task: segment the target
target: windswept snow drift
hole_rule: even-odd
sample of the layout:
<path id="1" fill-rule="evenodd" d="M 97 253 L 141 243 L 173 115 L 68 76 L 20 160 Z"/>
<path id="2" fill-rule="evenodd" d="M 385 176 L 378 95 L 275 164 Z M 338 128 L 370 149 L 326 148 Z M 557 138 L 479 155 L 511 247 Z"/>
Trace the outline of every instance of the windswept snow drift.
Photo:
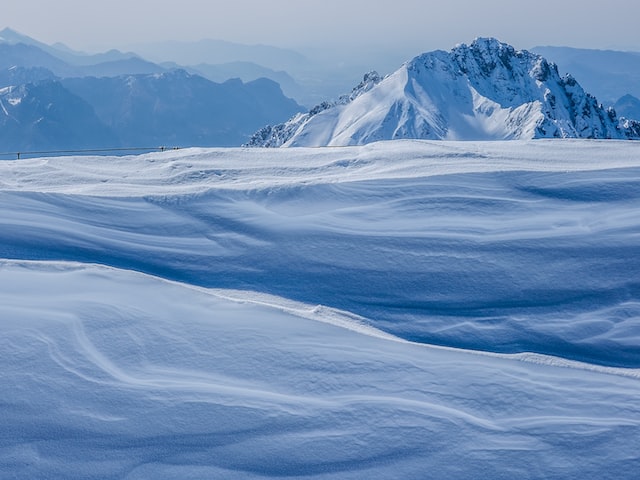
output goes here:
<path id="1" fill-rule="evenodd" d="M 581 471 L 581 478 L 600 478 L 605 473 L 629 479 L 640 465 L 634 441 L 640 427 L 640 382 L 611 370 L 604 374 L 583 369 L 539 365 L 403 343 L 323 323 L 324 314 L 315 312 L 316 321 L 252 301 L 251 297 L 231 301 L 212 293 L 121 270 L 68 264 L 4 262 L 0 268 L 1 355 L 3 424 L 0 465 L 4 478 L 239 478 L 295 476 L 326 478 L 423 478 L 426 468 L 445 478 L 475 478 L 478 473 L 491 478 L 560 478 Z"/>
<path id="2" fill-rule="evenodd" d="M 633 478 L 640 467 L 636 441 L 640 434 L 640 218 L 640 158 L 637 146 L 628 142 L 566 141 L 473 143 L 405 141 L 349 148 L 277 150 L 251 149 L 190 150 L 121 158 L 52 158 L 0 163 L 0 326 L 0 413 L 0 470 L 2 478 L 233 478 L 294 477 L 329 478 Z"/>
<path id="3" fill-rule="evenodd" d="M 259 291 L 311 304 L 329 305 L 366 317 L 377 327 L 404 338 L 429 343 L 500 352 L 532 351 L 614 366 L 640 367 L 640 281 L 640 252 L 637 207 L 640 196 L 638 148 L 625 142 L 553 142 L 527 143 L 438 143 L 398 142 L 358 148 L 297 150 L 291 153 L 262 150 L 197 150 L 137 157 L 33 160 L 0 164 L 2 211 L 0 215 L 0 257 L 95 262 L 144 272 L 201 286 Z"/>

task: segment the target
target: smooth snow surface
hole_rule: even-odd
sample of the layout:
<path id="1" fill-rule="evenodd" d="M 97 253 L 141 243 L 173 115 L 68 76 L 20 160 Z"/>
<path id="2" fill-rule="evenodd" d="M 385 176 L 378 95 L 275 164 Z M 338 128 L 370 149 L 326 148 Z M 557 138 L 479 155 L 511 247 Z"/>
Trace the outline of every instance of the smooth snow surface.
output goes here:
<path id="1" fill-rule="evenodd" d="M 0 415 L 0 478 L 404 478 L 531 478 L 632 479 L 640 469 L 640 214 L 640 147 L 634 143 L 610 141 L 458 142 L 397 141 L 344 148 L 306 149 L 224 149 L 175 151 L 132 157 L 47 158 L 0 163 Z"/>

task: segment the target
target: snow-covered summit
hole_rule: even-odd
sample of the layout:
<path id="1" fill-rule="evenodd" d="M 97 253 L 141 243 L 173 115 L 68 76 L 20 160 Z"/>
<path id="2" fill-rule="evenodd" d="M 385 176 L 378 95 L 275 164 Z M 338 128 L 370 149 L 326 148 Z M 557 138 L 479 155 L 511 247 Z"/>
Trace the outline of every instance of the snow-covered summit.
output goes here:
<path id="1" fill-rule="evenodd" d="M 370 73 L 351 93 L 333 102 L 324 102 L 305 114 L 299 114 L 283 124 L 265 127 L 253 135 L 248 146 L 331 146 L 365 144 L 373 141 L 404 138 L 465 140 L 555 138 L 595 138 L 640 139 L 640 123 L 619 120 L 614 110 L 604 108 L 569 75 L 561 77 L 556 66 L 540 56 L 524 50 L 520 51 L 493 38 L 478 38 L 469 45 L 460 44 L 449 52 L 435 51 L 419 55 L 385 78 Z"/>

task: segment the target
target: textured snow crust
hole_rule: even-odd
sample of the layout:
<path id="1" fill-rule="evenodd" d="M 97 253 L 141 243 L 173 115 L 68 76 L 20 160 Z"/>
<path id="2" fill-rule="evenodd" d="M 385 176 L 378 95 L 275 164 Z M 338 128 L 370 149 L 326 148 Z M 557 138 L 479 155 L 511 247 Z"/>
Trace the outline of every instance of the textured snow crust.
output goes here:
<path id="1" fill-rule="evenodd" d="M 465 142 L 394 141 L 355 147 L 316 149 L 198 149 L 130 157 L 47 158 L 0 163 L 0 414 L 0 475 L 4 478 L 452 478 L 634 478 L 640 468 L 636 439 L 640 437 L 640 216 L 640 152 L 633 142 L 599 141 Z"/>

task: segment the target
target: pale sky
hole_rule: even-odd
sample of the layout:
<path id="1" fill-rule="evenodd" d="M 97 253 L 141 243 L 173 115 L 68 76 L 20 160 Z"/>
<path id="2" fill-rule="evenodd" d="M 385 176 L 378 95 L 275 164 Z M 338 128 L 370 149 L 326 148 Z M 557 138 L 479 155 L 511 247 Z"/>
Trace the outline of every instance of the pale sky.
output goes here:
<path id="1" fill-rule="evenodd" d="M 46 43 L 62 42 L 75 49 L 92 52 L 159 40 L 197 40 L 207 38 L 254 44 L 259 43 L 292 48 L 313 46 L 334 48 L 342 44 L 355 48 L 370 46 L 402 47 L 411 49 L 416 54 L 439 48 L 448 50 L 459 43 L 469 43 L 477 36 L 493 36 L 520 49 L 543 45 L 558 45 L 589 48 L 640 49 L 640 2 L 636 0 L 619 0 L 615 2 L 564 0 L 517 1 L 513 0 L 442 0 L 437 2 L 421 0 L 325 0 L 319 1 L 289 0 L 178 0 L 174 1 L 142 0 L 116 0 L 102 1 L 80 0 L 21 0 L 4 3 L 0 12 L 0 29 L 7 26 Z"/>

